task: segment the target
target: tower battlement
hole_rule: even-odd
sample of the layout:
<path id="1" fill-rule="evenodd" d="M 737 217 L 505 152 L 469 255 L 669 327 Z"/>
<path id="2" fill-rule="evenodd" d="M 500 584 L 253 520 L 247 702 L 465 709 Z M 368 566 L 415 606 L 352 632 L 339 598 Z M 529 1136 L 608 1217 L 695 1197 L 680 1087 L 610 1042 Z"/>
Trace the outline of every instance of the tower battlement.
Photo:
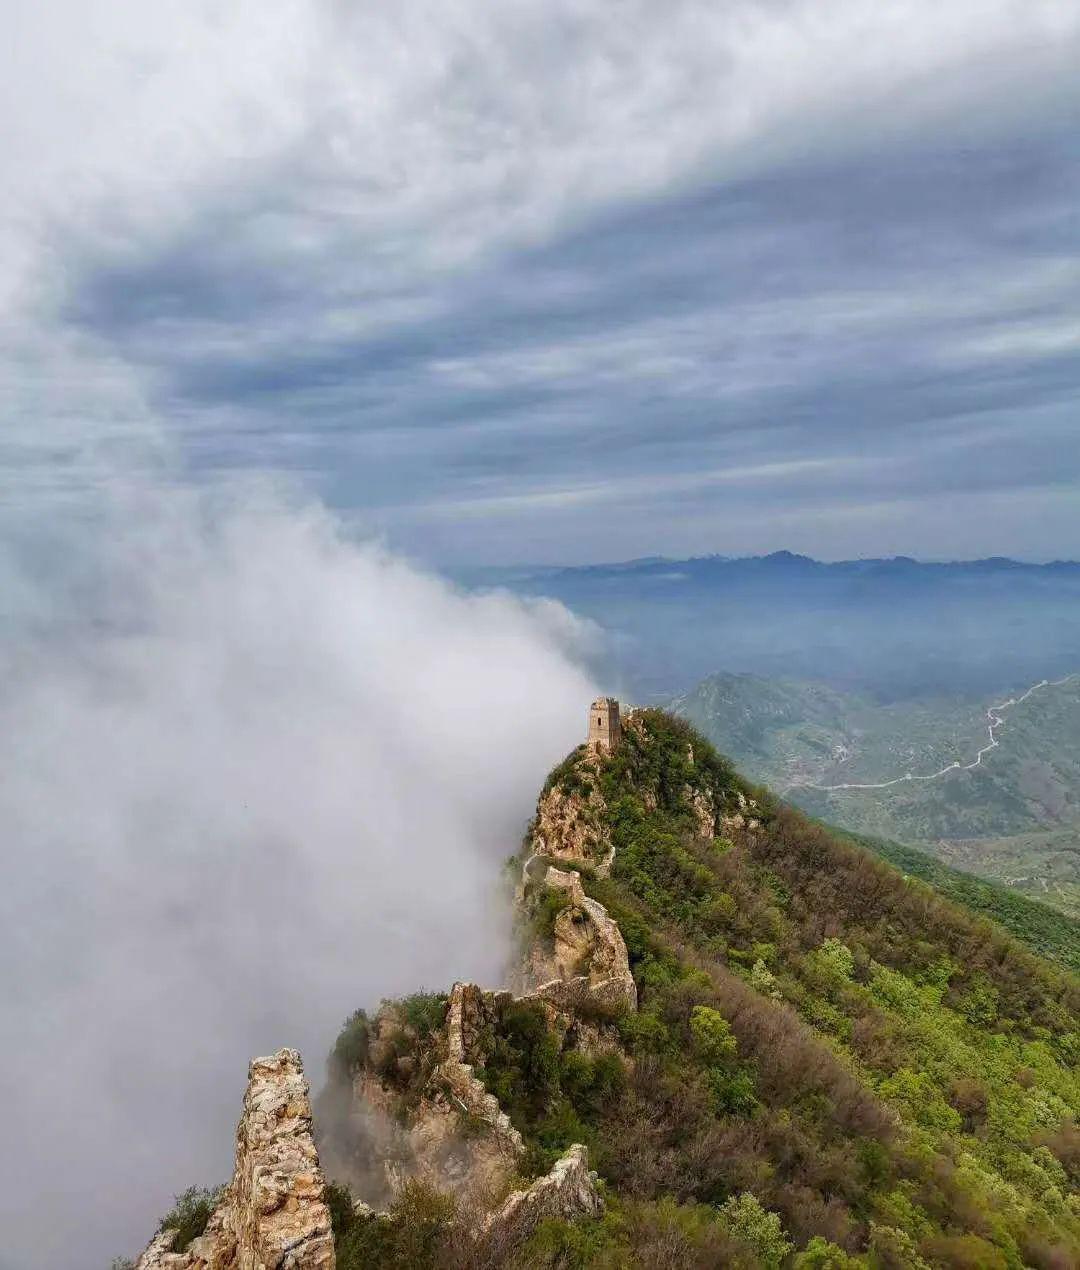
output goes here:
<path id="1" fill-rule="evenodd" d="M 610 697 L 596 699 L 590 706 L 587 739 L 589 750 L 611 753 L 616 749 L 621 737 L 620 707 L 617 699 Z"/>

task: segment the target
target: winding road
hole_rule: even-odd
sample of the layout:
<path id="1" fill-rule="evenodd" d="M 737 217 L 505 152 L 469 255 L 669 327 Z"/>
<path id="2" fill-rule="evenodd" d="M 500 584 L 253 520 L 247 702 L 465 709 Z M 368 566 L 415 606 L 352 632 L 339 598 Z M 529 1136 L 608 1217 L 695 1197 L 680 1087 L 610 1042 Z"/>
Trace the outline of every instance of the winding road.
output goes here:
<path id="1" fill-rule="evenodd" d="M 804 788 L 827 792 L 850 790 L 872 790 L 885 789 L 907 782 L 927 782 L 937 780 L 952 772 L 972 770 L 982 765 L 983 758 L 1000 744 L 996 733 L 1005 724 L 1004 713 L 1022 703 L 1042 689 L 1060 686 L 1080 677 L 1080 672 L 1075 672 L 1053 681 L 1043 679 L 1032 685 L 1020 697 L 1012 697 L 998 704 L 988 707 L 986 712 L 989 741 L 977 753 L 973 760 L 966 763 L 956 760 L 935 772 L 919 775 L 908 772 L 891 780 L 880 782 L 851 782 L 826 785 L 807 782 L 797 782 L 787 788 Z"/>

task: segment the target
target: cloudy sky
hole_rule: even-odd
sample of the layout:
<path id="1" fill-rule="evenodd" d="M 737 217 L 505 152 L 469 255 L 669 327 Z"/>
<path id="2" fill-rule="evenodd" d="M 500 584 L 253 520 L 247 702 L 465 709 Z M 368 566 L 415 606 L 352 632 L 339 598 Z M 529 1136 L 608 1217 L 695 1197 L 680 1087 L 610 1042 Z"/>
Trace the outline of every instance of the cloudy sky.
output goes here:
<path id="1" fill-rule="evenodd" d="M 668 0 L 400 0 L 399 4 L 235 0 L 62 0 L 14 6 L 0 63 L 0 384 L 0 529 L 13 540 L 92 513 L 96 499 L 147 469 L 206 487 L 269 471 L 325 500 L 355 527 L 425 560 L 446 564 L 612 559 L 652 553 L 757 552 L 784 547 L 829 557 L 902 552 L 933 557 L 1003 553 L 1032 558 L 1080 555 L 1080 76 L 1080 10 L 1073 0 Z"/>

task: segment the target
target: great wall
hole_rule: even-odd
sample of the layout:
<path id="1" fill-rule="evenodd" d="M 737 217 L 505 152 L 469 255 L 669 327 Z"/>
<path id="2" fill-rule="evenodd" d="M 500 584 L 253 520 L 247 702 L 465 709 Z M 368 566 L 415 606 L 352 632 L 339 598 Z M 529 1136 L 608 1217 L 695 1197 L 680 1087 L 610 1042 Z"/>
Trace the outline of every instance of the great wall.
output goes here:
<path id="1" fill-rule="evenodd" d="M 473 1071 L 483 1037 L 510 1005 L 538 1003 L 550 1025 L 583 1050 L 612 1045 L 604 1019 L 611 1012 L 636 1009 L 636 991 L 623 936 L 602 905 L 585 895 L 576 865 L 610 870 L 613 852 L 598 830 L 599 794 L 569 795 L 553 783 L 540 795 L 515 900 L 523 913 L 535 895 L 554 889 L 564 896 L 549 943 L 532 940 L 511 973 L 518 994 L 458 982 L 452 987 L 442 1033 L 430 1048 L 436 1060 L 413 1106 L 405 1108 L 391 1081 L 379 1076 L 380 1052 L 400 1025 L 390 1004 L 374 1018 L 374 1054 L 351 1072 L 351 1103 L 346 1114 L 368 1126 L 363 1138 L 370 1170 L 381 1173 L 384 1194 L 395 1195 L 413 1177 L 453 1190 L 482 1212 L 475 1229 L 478 1257 L 492 1265 L 521 1243 L 544 1217 L 598 1215 L 603 1206 L 584 1145 L 572 1144 L 547 1174 L 523 1188 L 512 1188 L 525 1149 L 520 1135 Z M 177 1232 L 167 1228 L 156 1235 L 135 1263 L 135 1270 L 334 1270 L 335 1260 L 326 1182 L 314 1133 L 308 1083 L 297 1051 L 285 1049 L 269 1057 L 252 1059 L 237 1139 L 235 1171 L 203 1233 L 182 1251 L 172 1251 Z M 634 726 L 611 697 L 592 703 L 580 766 L 591 771 L 618 748 L 624 725 Z M 374 1118 L 382 1132 L 369 1132 Z"/>

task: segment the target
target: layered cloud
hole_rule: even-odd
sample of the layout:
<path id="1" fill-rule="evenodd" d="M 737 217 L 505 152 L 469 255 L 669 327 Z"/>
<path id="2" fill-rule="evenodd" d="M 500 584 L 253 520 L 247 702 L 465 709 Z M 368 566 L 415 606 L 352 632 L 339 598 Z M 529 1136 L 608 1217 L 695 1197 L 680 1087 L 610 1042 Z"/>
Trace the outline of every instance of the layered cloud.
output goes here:
<path id="1" fill-rule="evenodd" d="M 935 550 L 924 513 L 962 469 L 978 532 L 951 549 L 1061 554 L 1063 521 L 1032 531 L 1032 501 L 1075 492 L 1078 458 L 1066 432 L 1076 381 L 1076 80 L 1080 19 L 1067 3 L 834 3 L 653 4 L 423 3 L 358 8 L 294 0 L 266 9 L 98 4 L 26 17 L 18 62 L 3 80 L 16 125 L 0 154 L 17 193 L 2 240 L 17 303 L 3 340 L 17 377 L 74 344 L 79 360 L 53 375 L 49 410 L 70 416 L 88 393 L 95 411 L 130 425 L 134 394 L 198 478 L 259 466 L 294 472 L 362 521 L 427 554 L 451 559 L 577 557 L 664 549 Z M 24 392 L 8 415 L 9 473 L 68 464 L 65 486 L 96 479 L 85 446 L 54 446 L 40 410 Z M 824 462 L 812 483 L 784 478 L 787 465 Z M 1034 463 L 1029 428 L 1055 463 Z M 122 394 L 119 408 L 96 401 L 107 390 Z M 731 480 L 747 468 L 776 479 Z M 549 508 L 575 508 L 554 525 Z"/>

